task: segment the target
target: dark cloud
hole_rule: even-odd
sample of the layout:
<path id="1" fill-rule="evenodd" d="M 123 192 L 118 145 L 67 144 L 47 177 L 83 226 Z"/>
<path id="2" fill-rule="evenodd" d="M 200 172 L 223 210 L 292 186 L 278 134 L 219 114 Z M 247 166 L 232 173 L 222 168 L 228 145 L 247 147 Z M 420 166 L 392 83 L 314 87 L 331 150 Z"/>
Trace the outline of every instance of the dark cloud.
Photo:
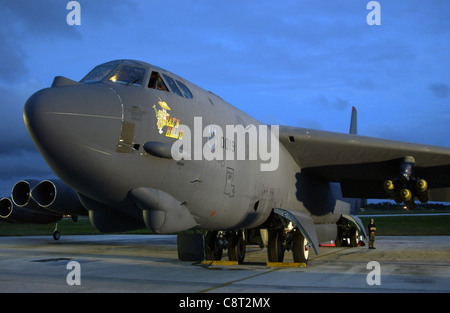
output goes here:
<path id="1" fill-rule="evenodd" d="M 16 155 L 0 156 L 0 172 L 2 173 L 1 178 L 3 180 L 7 180 L 11 178 L 40 177 L 45 177 L 54 176 L 54 175 L 47 165 L 44 160 L 37 151 L 33 152 L 21 153 L 16 153 Z"/>
<path id="2" fill-rule="evenodd" d="M 0 79 L 7 81 L 18 81 L 22 75 L 27 74 L 27 69 L 24 63 L 25 53 L 17 41 L 14 40 L 11 32 L 8 32 L 8 27 L 3 27 L 3 25 L 0 29 L 0 56 L 1 54 L 0 63 Z"/>
<path id="3" fill-rule="evenodd" d="M 0 114 L 0 157 L 9 155 L 10 156 L 16 155 L 21 153 L 36 152 L 37 151 L 28 134 L 25 127 L 22 114 L 23 107 L 30 94 L 26 91 L 20 92 L 8 86 L 4 86 L 0 85 L 0 93 L 2 96 L 2 110 L 4 114 Z"/>
<path id="4" fill-rule="evenodd" d="M 27 97 L 32 93 L 28 89 L 22 90 L 9 86 L 0 85 L 0 93 L 2 96 L 2 112 L 0 115 L 0 197 L 8 196 L 13 185 L 19 180 L 32 177 L 42 179 L 54 176 L 48 166 L 40 155 L 27 132 L 23 121 L 22 110 Z"/>
<path id="5" fill-rule="evenodd" d="M 55 177 L 55 175 L 48 166 L 38 152 L 32 152 L 28 151 L 25 153 L 21 153 L 17 152 L 13 155 L 4 156 L 0 155 L 0 197 L 9 196 L 12 188 L 17 181 L 24 179 L 29 179 L 31 178 L 41 180 Z"/>
<path id="6" fill-rule="evenodd" d="M 81 26 L 69 26 L 66 19 L 71 10 L 66 8 L 68 1 L 54 0 L 26 1 L 20 0 L 15 1 L 9 0 L 0 0 L 0 4 L 2 19 L 2 25 L 0 32 L 0 80 L 7 82 L 17 82 L 28 73 L 27 60 L 31 58 L 37 47 L 60 45 L 67 43 L 81 42 L 83 38 L 83 32 L 107 24 L 124 23 L 123 15 L 127 12 L 129 1 L 109 1 L 105 0 L 87 1 L 79 1 L 81 8 Z"/>
<path id="7" fill-rule="evenodd" d="M 28 70 L 26 62 L 36 45 L 55 41 L 62 38 L 67 39 L 81 38 L 79 34 L 67 25 L 66 20 L 67 11 L 66 8 L 66 2 L 54 0 L 40 1 L 18 1 L 0 0 L 0 6 L 2 9 L 2 26 L 0 29 L 0 52 L 2 57 L 0 60 L 0 80 L 7 82 L 17 82 L 27 74 Z"/>
<path id="8" fill-rule="evenodd" d="M 74 33 L 75 28 L 69 27 L 66 22 L 66 17 L 69 11 L 66 8 L 68 1 L 53 0 L 35 1 L 18 1 L 0 0 L 0 5 L 2 8 L 2 16 L 5 20 L 2 27 L 6 27 L 15 32 L 21 36 L 38 36 L 38 38 L 44 38 L 54 36 L 61 36 L 68 37 L 72 39 L 81 36 L 75 31 Z M 19 41 L 24 38 L 18 37 Z"/>
<path id="9" fill-rule="evenodd" d="M 322 94 L 317 98 L 318 103 L 326 108 L 330 108 L 338 110 L 345 110 L 350 107 L 350 102 L 339 97 L 337 97 L 333 100 L 329 100 Z"/>
<path id="10" fill-rule="evenodd" d="M 428 86 L 428 88 L 433 94 L 434 95 L 439 98 L 446 98 L 449 96 L 450 92 L 450 88 L 447 84 L 443 83 L 433 83 Z"/>

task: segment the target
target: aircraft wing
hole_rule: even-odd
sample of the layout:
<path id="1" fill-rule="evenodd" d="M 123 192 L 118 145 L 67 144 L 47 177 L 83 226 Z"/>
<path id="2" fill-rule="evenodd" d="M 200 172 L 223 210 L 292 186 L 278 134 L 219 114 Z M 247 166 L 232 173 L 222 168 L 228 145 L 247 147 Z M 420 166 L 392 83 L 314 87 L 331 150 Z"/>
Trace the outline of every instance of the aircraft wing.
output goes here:
<path id="1" fill-rule="evenodd" d="M 286 126 L 279 126 L 279 139 L 301 168 L 303 173 L 328 182 L 340 182 L 343 197 L 375 199 L 386 199 L 390 198 L 384 189 L 383 184 L 386 180 L 398 177 L 403 160 L 407 157 L 413 157 L 415 176 L 421 179 L 425 179 L 428 184 L 428 201 L 450 201 L 450 149 L 442 147 L 380 139 L 349 134 L 345 134 Z"/>

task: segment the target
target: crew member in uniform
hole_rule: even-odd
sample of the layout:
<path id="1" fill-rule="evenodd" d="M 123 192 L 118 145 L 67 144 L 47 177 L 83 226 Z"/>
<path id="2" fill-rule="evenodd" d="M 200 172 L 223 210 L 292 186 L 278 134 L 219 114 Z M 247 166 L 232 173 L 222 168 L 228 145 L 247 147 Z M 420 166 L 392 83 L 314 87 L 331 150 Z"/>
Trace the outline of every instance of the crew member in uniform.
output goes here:
<path id="1" fill-rule="evenodd" d="M 369 236 L 369 249 L 375 249 L 374 244 L 375 238 L 375 234 L 376 228 L 374 223 L 374 219 L 372 217 L 368 226 Z"/>

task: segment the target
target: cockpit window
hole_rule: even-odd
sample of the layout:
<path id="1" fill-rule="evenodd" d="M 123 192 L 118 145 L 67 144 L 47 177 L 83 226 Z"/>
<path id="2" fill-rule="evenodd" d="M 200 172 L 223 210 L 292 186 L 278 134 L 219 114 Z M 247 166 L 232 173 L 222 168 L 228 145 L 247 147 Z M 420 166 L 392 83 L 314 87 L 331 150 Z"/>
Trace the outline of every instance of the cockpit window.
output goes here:
<path id="1" fill-rule="evenodd" d="M 94 83 L 102 81 L 105 77 L 107 77 L 110 72 L 118 65 L 114 64 L 111 64 L 109 65 L 100 65 L 96 67 L 83 78 L 80 82 L 83 83 Z"/>
<path id="2" fill-rule="evenodd" d="M 177 80 L 178 81 L 176 81 L 178 85 L 183 92 L 185 97 L 188 99 L 193 99 L 193 96 L 191 92 L 187 86 L 181 82 Z"/>
<path id="3" fill-rule="evenodd" d="M 158 72 L 152 72 L 148 87 L 152 89 L 162 90 L 165 91 L 169 91 L 167 87 L 161 77 Z"/>
<path id="4" fill-rule="evenodd" d="M 170 92 L 170 90 L 174 93 L 181 97 L 184 97 L 188 99 L 193 99 L 193 95 L 187 86 L 178 80 L 175 80 L 171 77 L 165 74 L 162 74 L 165 80 L 165 83 L 161 76 L 158 72 L 152 71 L 148 87 L 152 89 L 162 90 L 165 91 Z M 167 87 L 166 82 L 170 88 Z"/>
<path id="5" fill-rule="evenodd" d="M 173 93 L 174 93 L 178 95 L 181 97 L 183 97 L 183 95 L 179 89 L 175 82 L 172 78 L 165 74 L 163 74 L 164 77 L 166 81 L 169 85 L 169 86 Z"/>
<path id="6" fill-rule="evenodd" d="M 118 69 L 114 74 L 114 75 L 109 78 L 109 81 L 126 85 L 141 86 L 144 77 L 145 71 L 145 69 L 135 67 L 127 66 L 123 66 L 118 68 Z"/>

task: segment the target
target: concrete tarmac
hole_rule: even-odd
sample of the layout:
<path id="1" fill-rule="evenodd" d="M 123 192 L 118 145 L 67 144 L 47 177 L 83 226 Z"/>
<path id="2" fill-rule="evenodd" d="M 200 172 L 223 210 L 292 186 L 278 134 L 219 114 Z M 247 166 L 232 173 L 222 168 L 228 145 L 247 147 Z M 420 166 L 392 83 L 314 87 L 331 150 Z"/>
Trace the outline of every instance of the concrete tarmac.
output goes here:
<path id="1" fill-rule="evenodd" d="M 450 236 L 408 237 L 377 237 L 375 250 L 369 250 L 367 246 L 352 248 L 321 247 L 319 256 L 312 255 L 306 267 L 270 267 L 266 265 L 267 251 L 256 246 L 247 247 L 246 259 L 243 265 L 205 265 L 194 262 L 182 262 L 177 259 L 176 236 L 168 235 L 121 235 L 67 236 L 63 235 L 59 241 L 54 241 L 50 236 L 0 237 L 0 292 L 59 292 L 144 292 L 157 293 L 166 292 L 175 293 L 268 293 L 338 292 L 450 292 Z M 286 252 L 285 262 L 292 261 L 291 252 Z M 67 266 L 70 261 L 78 262 L 79 268 Z M 79 278 L 80 285 L 69 285 L 75 278 Z M 223 259 L 227 261 L 226 252 Z"/>

